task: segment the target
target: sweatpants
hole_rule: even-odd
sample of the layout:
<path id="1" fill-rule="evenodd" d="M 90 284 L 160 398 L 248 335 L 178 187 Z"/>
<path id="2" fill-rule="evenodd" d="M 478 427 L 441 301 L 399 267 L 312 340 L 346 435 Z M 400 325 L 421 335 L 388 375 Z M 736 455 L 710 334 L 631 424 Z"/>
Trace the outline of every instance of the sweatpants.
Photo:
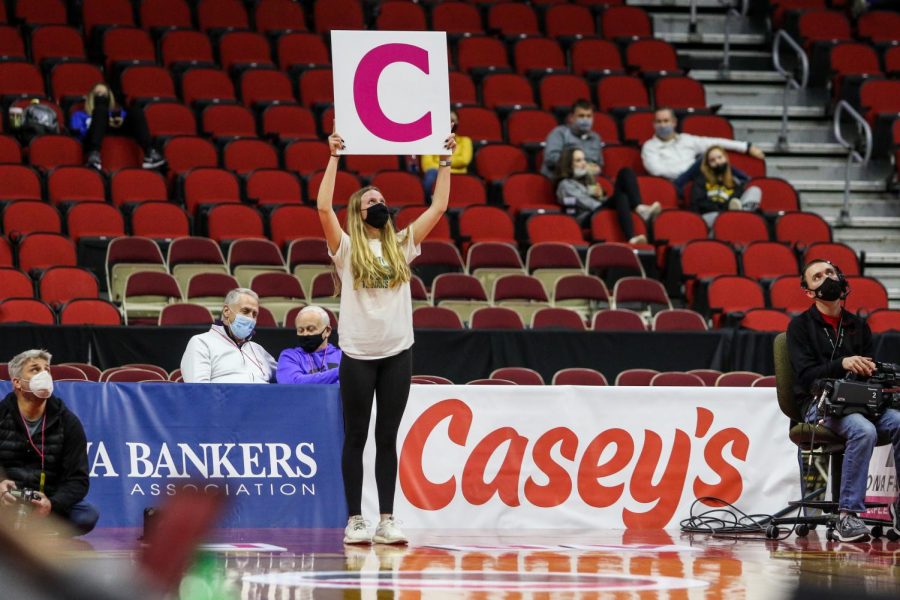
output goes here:
<path id="1" fill-rule="evenodd" d="M 412 369 L 411 350 L 407 349 L 396 355 L 376 360 L 360 360 L 343 355 L 339 369 L 339 376 L 345 436 L 342 453 L 342 473 L 349 516 L 361 514 L 361 501 L 363 478 L 363 452 L 367 438 L 373 400 L 377 397 L 377 408 L 375 430 L 376 455 L 375 462 L 375 478 L 378 492 L 379 510 L 380 514 L 392 514 L 398 464 L 396 445 L 398 429 L 407 403 L 411 383 Z"/>

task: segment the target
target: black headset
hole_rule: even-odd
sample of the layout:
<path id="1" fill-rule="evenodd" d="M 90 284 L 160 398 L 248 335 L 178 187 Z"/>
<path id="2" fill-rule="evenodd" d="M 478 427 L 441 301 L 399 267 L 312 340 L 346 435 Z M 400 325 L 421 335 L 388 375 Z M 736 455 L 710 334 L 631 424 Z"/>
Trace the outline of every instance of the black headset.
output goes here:
<path id="1" fill-rule="evenodd" d="M 805 279 L 805 275 L 809 267 L 818 263 L 824 263 L 829 265 L 834 269 L 837 274 L 838 279 L 837 280 L 841 288 L 841 294 L 840 299 L 845 299 L 850 292 L 850 286 L 840 267 L 828 260 L 824 259 L 814 259 L 805 265 L 801 273 L 801 287 L 805 290 L 810 290 Z"/>

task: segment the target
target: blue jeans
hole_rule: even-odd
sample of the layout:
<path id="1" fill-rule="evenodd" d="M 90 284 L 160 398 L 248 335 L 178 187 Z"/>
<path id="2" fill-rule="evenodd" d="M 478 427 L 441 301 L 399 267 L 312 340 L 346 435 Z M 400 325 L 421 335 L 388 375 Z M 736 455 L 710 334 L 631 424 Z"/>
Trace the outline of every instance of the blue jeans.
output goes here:
<path id="1" fill-rule="evenodd" d="M 852 414 L 841 417 L 824 417 L 822 424 L 835 433 L 846 440 L 842 467 L 839 510 L 858 513 L 865 511 L 865 499 L 869 464 L 879 433 L 885 432 L 889 434 L 892 446 L 897 477 L 900 478 L 900 410 L 890 409 L 873 422 L 861 414 Z M 808 411 L 806 418 L 807 422 L 819 422 L 814 403 Z"/>
<path id="2" fill-rule="evenodd" d="M 61 515 L 79 532 L 75 535 L 84 535 L 93 530 L 99 518 L 99 514 L 96 508 L 92 504 L 82 501 L 73 505 L 67 514 Z"/>

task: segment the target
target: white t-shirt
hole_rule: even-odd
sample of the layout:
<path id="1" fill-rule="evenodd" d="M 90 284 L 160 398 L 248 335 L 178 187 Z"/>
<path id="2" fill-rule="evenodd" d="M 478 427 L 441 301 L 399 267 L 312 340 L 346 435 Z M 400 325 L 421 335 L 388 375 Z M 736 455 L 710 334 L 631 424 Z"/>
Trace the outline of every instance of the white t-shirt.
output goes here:
<path id="1" fill-rule="evenodd" d="M 340 321 L 340 347 L 344 354 L 356 359 L 371 360 L 393 356 L 411 347 L 414 341 L 412 322 L 412 306 L 409 282 L 393 287 L 355 289 L 351 263 L 351 240 L 347 232 L 342 232 L 341 241 L 335 253 L 328 252 L 336 266 L 341 282 Z M 403 255 L 409 264 L 421 253 L 421 247 L 414 244 L 411 225 L 398 234 Z M 381 240 L 371 238 L 368 242 L 375 256 L 379 258 L 383 257 Z"/>

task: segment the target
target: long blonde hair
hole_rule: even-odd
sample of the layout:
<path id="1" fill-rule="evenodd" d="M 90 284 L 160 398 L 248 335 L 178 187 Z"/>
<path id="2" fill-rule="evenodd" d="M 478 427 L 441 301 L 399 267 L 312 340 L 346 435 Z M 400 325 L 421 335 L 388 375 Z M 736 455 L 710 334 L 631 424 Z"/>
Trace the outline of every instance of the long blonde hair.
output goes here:
<path id="1" fill-rule="evenodd" d="M 109 110 L 114 112 L 117 108 L 116 100 L 112 91 L 105 83 L 97 83 L 90 91 L 87 96 L 84 104 L 85 112 L 89 115 L 93 114 L 94 105 L 98 87 L 104 87 L 107 92 L 109 100 Z"/>
<path id="2" fill-rule="evenodd" d="M 401 249 L 401 241 L 398 236 L 390 219 L 380 231 L 383 258 L 386 264 L 379 261 L 369 246 L 365 223 L 362 218 L 361 212 L 362 198 L 365 193 L 372 190 L 381 191 L 373 186 L 366 186 L 353 193 L 348 200 L 347 221 L 348 232 L 351 242 L 351 266 L 355 289 L 384 287 L 386 279 L 389 287 L 395 287 L 411 280 L 411 271 Z M 406 242 L 405 237 L 402 242 Z"/>

